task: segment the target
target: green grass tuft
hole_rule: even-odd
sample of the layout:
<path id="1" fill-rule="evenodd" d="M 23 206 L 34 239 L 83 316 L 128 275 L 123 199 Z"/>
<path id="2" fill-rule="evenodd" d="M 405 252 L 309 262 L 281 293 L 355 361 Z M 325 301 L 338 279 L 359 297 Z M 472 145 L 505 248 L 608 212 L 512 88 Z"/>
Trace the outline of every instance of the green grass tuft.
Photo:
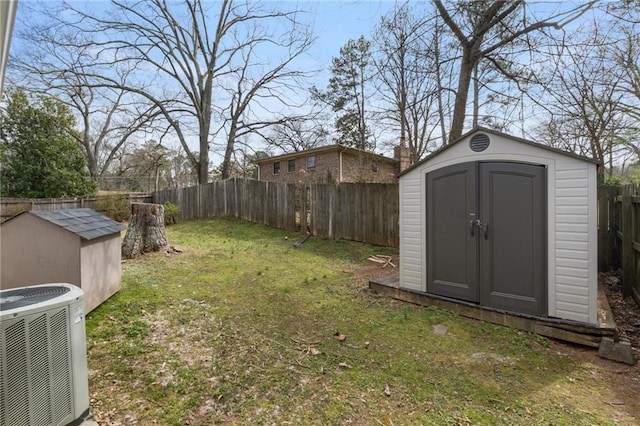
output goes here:
<path id="1" fill-rule="evenodd" d="M 295 250 L 282 231 L 227 218 L 181 222 L 166 229 L 170 243 L 182 247 L 185 252 L 168 257 L 153 253 L 123 264 L 123 289 L 87 317 L 87 331 L 91 390 L 94 416 L 99 421 L 116 424 L 431 424 L 435 425 L 458 424 L 550 424 L 561 425 L 624 424 L 625 416 L 612 419 L 606 401 L 614 399 L 592 368 L 550 351 L 546 339 L 509 328 L 465 319 L 445 310 L 402 304 L 362 291 L 363 283 L 354 272 L 366 266 L 369 254 L 392 254 L 392 249 L 344 241 L 328 241 L 312 238 Z M 433 333 L 435 324 L 447 326 L 447 334 Z M 347 336 L 341 343 L 336 333 Z"/>

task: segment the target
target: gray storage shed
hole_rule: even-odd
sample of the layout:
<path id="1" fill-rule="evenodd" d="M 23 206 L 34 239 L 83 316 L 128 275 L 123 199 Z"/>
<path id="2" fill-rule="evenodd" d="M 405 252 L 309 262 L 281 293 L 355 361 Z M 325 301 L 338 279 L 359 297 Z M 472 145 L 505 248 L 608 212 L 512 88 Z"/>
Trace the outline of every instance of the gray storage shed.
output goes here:
<path id="1" fill-rule="evenodd" d="M 484 128 L 476 128 L 402 173 L 400 177 L 400 288 L 473 303 L 490 308 L 541 317 L 552 317 L 597 325 L 597 164 L 591 159 Z"/>
<path id="2" fill-rule="evenodd" d="M 91 209 L 83 208 L 51 211 L 25 211 L 0 225 L 0 289 L 5 289 L 45 283 L 68 283 L 76 285 L 83 290 L 85 312 L 89 312 L 118 291 L 121 287 L 121 245 L 120 232 L 127 227 Z"/>

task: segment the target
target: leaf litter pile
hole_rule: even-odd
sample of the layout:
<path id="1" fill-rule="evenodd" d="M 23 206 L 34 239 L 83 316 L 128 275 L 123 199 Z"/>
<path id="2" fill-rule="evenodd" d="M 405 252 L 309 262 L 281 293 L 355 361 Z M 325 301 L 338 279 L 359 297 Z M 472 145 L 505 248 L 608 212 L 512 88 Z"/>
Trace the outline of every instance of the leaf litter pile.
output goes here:
<path id="1" fill-rule="evenodd" d="M 532 334 L 463 318 L 442 309 L 418 307 L 383 298 L 365 289 L 369 277 L 393 273 L 392 267 L 382 268 L 389 258 L 397 265 L 397 254 L 391 249 L 341 241 L 324 241 L 311 238 L 299 249 L 291 245 L 296 236 L 229 218 L 188 222 L 167 228 L 168 237 L 184 250 L 170 256 L 150 254 L 123 264 L 123 289 L 88 316 L 87 329 L 92 416 L 101 425 L 318 424 L 568 424 L 638 424 L 640 412 L 630 394 L 639 390 L 638 369 L 585 356 L 576 360 L 564 346 Z M 385 263 L 366 260 L 374 255 Z M 618 391 L 623 387 L 629 391 L 627 397 Z"/>
<path id="2" fill-rule="evenodd" d="M 620 275 L 613 273 L 601 274 L 601 284 L 603 286 L 621 338 L 625 338 L 631 342 L 636 359 L 640 361 L 640 308 L 633 298 L 623 296 L 621 280 Z"/>

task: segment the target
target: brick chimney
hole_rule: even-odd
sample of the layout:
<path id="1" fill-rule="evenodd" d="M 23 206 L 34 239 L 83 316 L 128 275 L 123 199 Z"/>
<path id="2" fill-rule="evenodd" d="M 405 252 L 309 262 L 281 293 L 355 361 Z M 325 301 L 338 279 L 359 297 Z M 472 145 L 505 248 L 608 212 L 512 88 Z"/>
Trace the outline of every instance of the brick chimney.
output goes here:
<path id="1" fill-rule="evenodd" d="M 394 148 L 394 159 L 399 161 L 399 172 L 401 172 L 410 166 L 410 150 L 406 145 L 404 137 L 400 137 L 399 145 Z"/>

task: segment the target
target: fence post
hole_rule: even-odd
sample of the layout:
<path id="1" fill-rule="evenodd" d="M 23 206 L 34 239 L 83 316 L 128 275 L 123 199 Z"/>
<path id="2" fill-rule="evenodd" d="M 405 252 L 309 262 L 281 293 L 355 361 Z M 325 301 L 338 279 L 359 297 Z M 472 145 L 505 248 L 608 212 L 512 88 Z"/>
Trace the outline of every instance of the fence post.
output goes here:
<path id="1" fill-rule="evenodd" d="M 610 254 L 611 252 L 610 247 L 607 246 L 608 236 L 611 231 L 609 224 L 610 224 L 609 215 L 609 202 L 611 194 L 609 186 L 598 186 L 598 257 L 599 271 L 604 272 L 610 270 L 611 264 Z"/>
<path id="2" fill-rule="evenodd" d="M 622 276 L 623 294 L 625 297 L 631 295 L 631 290 L 633 286 L 634 276 L 634 269 L 633 265 L 634 261 L 633 234 L 632 226 L 633 222 L 632 217 L 632 197 L 629 195 L 625 195 L 621 196 L 622 208 L 621 220 L 622 234 Z"/>
<path id="3" fill-rule="evenodd" d="M 600 272 L 606 272 L 614 270 L 618 268 L 620 264 L 620 259 L 615 256 L 615 252 L 617 233 L 619 225 L 616 221 L 616 208 L 618 208 L 616 201 L 620 188 L 619 186 L 603 186 L 598 186 L 598 193 L 597 197 L 598 207 L 598 263 Z"/>
<path id="4" fill-rule="evenodd" d="M 307 184 L 301 184 L 298 186 L 299 194 L 299 200 L 300 218 L 301 232 L 306 232 L 308 227 L 307 218 Z"/>
<path id="5" fill-rule="evenodd" d="M 198 205 L 197 203 L 198 209 L 198 218 L 204 218 L 205 216 L 205 198 L 207 181 L 203 184 L 198 184 L 197 188 L 198 194 L 197 196 L 198 200 Z"/>

